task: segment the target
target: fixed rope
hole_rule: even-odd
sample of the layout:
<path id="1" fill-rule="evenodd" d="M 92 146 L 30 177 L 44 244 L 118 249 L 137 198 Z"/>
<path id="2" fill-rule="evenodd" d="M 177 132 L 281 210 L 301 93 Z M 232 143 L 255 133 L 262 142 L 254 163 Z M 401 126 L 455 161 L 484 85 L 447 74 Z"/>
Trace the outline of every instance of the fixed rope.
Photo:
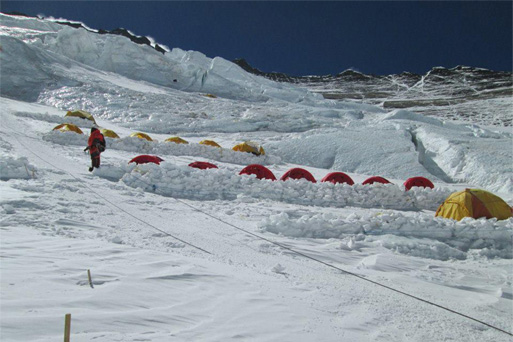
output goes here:
<path id="1" fill-rule="evenodd" d="M 341 272 L 344 274 L 351 276 L 410 298 L 441 309 L 464 318 L 468 319 L 486 326 L 490 328 L 513 337 L 513 333 L 507 331 L 488 323 L 444 306 L 419 297 L 367 278 L 316 258 L 296 250 L 285 245 L 274 241 L 242 228 L 215 216 L 177 198 L 172 198 L 176 201 L 188 207 L 228 226 L 238 230 L 263 241 L 270 243 L 305 258 Z M 52 164 L 39 156 L 15 137 L 15 138 L 21 145 L 35 156 L 51 166 L 68 174 L 84 184 L 84 186 L 103 199 L 108 203 L 141 222 L 183 243 L 208 254 L 213 254 L 201 248 L 176 237 L 140 219 L 116 205 L 99 194 L 92 189 L 80 179 L 69 172 Z M 134 175 L 132 175 L 151 187 L 153 185 Z"/>
<path id="2" fill-rule="evenodd" d="M 15 135 L 11 135 L 18 141 L 18 143 L 22 146 L 28 151 L 40 160 L 56 169 L 61 171 L 69 175 L 78 181 L 90 191 L 103 200 L 112 206 L 128 215 L 138 221 L 168 236 L 178 241 L 203 252 L 211 255 L 212 253 L 200 247 L 186 241 L 155 226 L 150 223 L 145 221 L 130 213 L 106 198 L 87 185 L 83 180 L 77 177 L 70 172 L 64 169 L 57 166 L 46 160 L 34 152 L 17 138 Z M 18 134 L 23 135 L 19 131 Z M 12 131 L 16 132 L 15 130 Z"/>

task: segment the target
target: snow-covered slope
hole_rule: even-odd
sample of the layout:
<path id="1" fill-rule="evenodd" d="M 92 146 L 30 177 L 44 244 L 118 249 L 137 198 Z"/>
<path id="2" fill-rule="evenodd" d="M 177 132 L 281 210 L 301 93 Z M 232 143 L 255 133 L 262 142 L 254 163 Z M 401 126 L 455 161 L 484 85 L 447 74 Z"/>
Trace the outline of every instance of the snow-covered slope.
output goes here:
<path id="1" fill-rule="evenodd" d="M 371 105 L 326 100 L 310 91 L 251 75 L 226 60 L 176 48 L 165 54 L 121 36 L 98 33 L 45 20 L 0 15 L 1 72 L 0 175 L 1 288 L 0 339 L 7 341 L 53 341 L 61 338 L 64 313 L 72 312 L 72 341 L 220 341 L 231 340 L 254 341 L 509 341 L 512 317 L 513 220 L 465 219 L 459 222 L 433 217 L 437 207 L 451 192 L 468 187 L 479 187 L 496 192 L 513 205 L 511 130 L 452 123 L 402 110 L 389 112 Z M 87 134 L 92 122 L 63 116 L 68 109 L 83 108 L 93 113 L 99 126 L 115 130 L 122 138 L 108 139 L 100 168 L 89 174 L 90 157 L 83 152 L 88 136 L 51 130 L 61 122 L 75 123 Z M 318 181 L 330 171 L 344 171 L 356 181 L 354 186 L 300 180 L 270 181 L 238 174 L 244 166 L 256 163 L 266 165 L 278 178 L 293 166 L 308 169 Z M 232 151 L 232 145 L 252 139 L 265 147 L 265 157 Z M 404 190 L 402 183 L 411 176 L 425 176 L 433 181 L 436 188 Z M 160 164 L 135 165 L 127 163 L 138 154 L 155 154 L 165 160 Z M 219 169 L 199 170 L 186 166 L 196 160 L 213 162 Z M 387 177 L 393 184 L 361 185 L 372 174 Z M 451 312 L 382 287 L 378 283 L 449 308 Z M 164 141 L 172 134 L 189 140 L 188 146 Z M 136 130 L 151 134 L 152 142 L 128 136 Z M 200 145 L 202 139 L 215 139 L 223 148 Z M 454 311 L 473 317 L 496 328 L 457 315 Z M 93 276 L 90 285 L 87 276 L 88 268 Z"/>

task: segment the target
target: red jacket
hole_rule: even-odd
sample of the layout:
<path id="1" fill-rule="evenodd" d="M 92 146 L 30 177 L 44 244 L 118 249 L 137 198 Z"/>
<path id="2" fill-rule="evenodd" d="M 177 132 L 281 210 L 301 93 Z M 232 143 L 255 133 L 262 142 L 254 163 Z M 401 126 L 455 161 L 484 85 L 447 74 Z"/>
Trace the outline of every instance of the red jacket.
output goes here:
<path id="1" fill-rule="evenodd" d="M 89 150 L 91 155 L 95 154 L 99 155 L 99 151 L 100 152 L 96 146 L 98 143 L 103 144 L 105 143 L 104 137 L 102 133 L 98 130 L 96 130 L 91 133 L 89 138 L 88 140 L 88 144 Z"/>

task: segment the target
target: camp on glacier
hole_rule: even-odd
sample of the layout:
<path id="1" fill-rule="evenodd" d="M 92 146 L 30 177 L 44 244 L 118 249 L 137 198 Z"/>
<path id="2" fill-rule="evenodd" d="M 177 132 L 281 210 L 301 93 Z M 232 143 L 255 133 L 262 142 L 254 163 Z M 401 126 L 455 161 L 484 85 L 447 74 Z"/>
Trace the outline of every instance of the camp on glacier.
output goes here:
<path id="1" fill-rule="evenodd" d="M 209 58 L 200 52 L 165 48 L 164 54 L 150 45 L 134 43 L 125 36 L 97 33 L 94 29 L 64 25 L 52 20 L 0 14 L 1 112 L 0 160 L 1 264 L 0 338 L 7 341 L 52 341 L 62 338 L 65 313 L 71 313 L 71 340 L 76 341 L 342 341 L 510 341 L 513 330 L 513 219 L 463 218 L 459 221 L 435 216 L 436 209 L 453 193 L 476 187 L 500 196 L 510 207 L 513 203 L 512 126 L 479 125 L 463 120 L 450 121 L 401 109 L 392 110 L 356 101 L 329 100 L 305 87 L 276 82 L 249 73 L 222 57 Z M 89 174 L 89 156 L 83 153 L 91 126 L 114 131 L 117 137 L 105 136 L 107 149 L 101 154 L 102 166 Z M 266 153 L 242 153 L 232 148 L 244 141 L 256 142 Z M 404 186 L 405 181 L 420 176 L 434 186 Z M 77 109 L 91 114 L 96 122 L 65 114 Z M 52 129 L 60 124 L 77 126 L 85 134 Z M 381 177 L 390 183 L 361 184 L 371 177 Z M 337 171 L 341 181 L 320 181 Z M 211 164 L 216 167 L 195 168 L 191 163 Z M 188 143 L 167 141 L 171 135 Z M 291 176 L 290 170 L 302 170 L 299 177 Z M 143 163 L 129 162 L 143 155 Z"/>

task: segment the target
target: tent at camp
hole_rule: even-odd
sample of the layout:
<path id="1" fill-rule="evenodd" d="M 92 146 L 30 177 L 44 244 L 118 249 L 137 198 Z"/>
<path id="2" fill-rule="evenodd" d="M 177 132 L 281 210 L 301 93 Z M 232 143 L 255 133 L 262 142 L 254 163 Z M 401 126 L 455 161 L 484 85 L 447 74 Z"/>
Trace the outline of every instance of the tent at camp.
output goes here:
<path id="1" fill-rule="evenodd" d="M 79 134 L 83 134 L 82 130 L 78 127 L 76 125 L 70 124 L 61 124 L 53 128 L 53 130 L 58 130 L 62 132 L 67 132 L 71 131 Z"/>
<path id="2" fill-rule="evenodd" d="M 491 218 L 496 218 L 499 220 L 507 219 L 512 217 L 512 208 L 503 200 L 499 197 L 487 191 L 478 189 L 468 189 L 468 188 L 462 191 L 456 192 L 448 196 L 446 200 L 442 203 L 436 212 L 435 216 L 453 219 L 458 221 L 466 217 L 479 218 L 484 217 L 488 219 Z"/>
<path id="3" fill-rule="evenodd" d="M 365 180 L 362 184 L 363 185 L 372 184 L 376 183 L 387 184 L 391 183 L 391 182 L 384 178 L 379 176 L 374 176 Z"/>
<path id="4" fill-rule="evenodd" d="M 179 137 L 175 136 L 176 137 L 171 137 L 165 140 L 167 142 L 173 142 L 177 144 L 189 144 L 189 142 Z"/>
<path id="5" fill-rule="evenodd" d="M 192 163 L 191 163 L 187 166 L 195 168 L 202 169 L 219 168 L 214 164 L 206 162 L 197 161 Z"/>
<path id="6" fill-rule="evenodd" d="M 102 128 L 101 130 L 100 128 L 101 133 L 106 137 L 115 138 L 120 138 L 118 134 L 117 134 L 112 130 Z"/>
<path id="7" fill-rule="evenodd" d="M 221 146 L 214 141 L 212 140 L 203 140 L 198 143 L 200 144 L 210 146 L 221 148 Z"/>
<path id="8" fill-rule="evenodd" d="M 346 174 L 342 172 L 331 172 L 326 175 L 321 181 L 322 182 L 330 182 L 334 184 L 339 183 L 346 183 L 350 185 L 354 185 L 354 182 L 351 177 Z"/>
<path id="9" fill-rule="evenodd" d="M 293 168 L 289 170 L 284 174 L 283 174 L 280 180 L 284 181 L 290 179 L 294 179 L 296 180 L 301 179 L 305 179 L 311 182 L 316 183 L 316 181 L 312 174 L 308 171 L 304 169 L 300 168 Z"/>
<path id="10" fill-rule="evenodd" d="M 136 137 L 140 139 L 144 139 L 149 141 L 153 141 L 150 136 L 144 133 L 140 132 L 135 132 L 130 135 L 130 137 Z"/>
<path id="11" fill-rule="evenodd" d="M 276 180 L 276 178 L 274 174 L 269 169 L 264 166 L 257 164 L 252 164 L 247 166 L 240 171 L 239 175 L 256 175 L 257 179 L 267 179 Z"/>
<path id="12" fill-rule="evenodd" d="M 424 188 L 428 187 L 432 189 L 434 188 L 434 184 L 428 179 L 424 177 L 414 177 L 407 179 L 404 184 L 405 188 L 408 192 L 412 187 L 424 187 Z"/>
<path id="13" fill-rule="evenodd" d="M 236 145 L 231 149 L 235 151 L 251 153 L 258 156 L 261 155 L 265 155 L 265 152 L 263 148 L 257 144 L 253 142 L 249 141 L 244 142 Z"/>
<path id="14" fill-rule="evenodd" d="M 128 162 L 128 163 L 132 163 L 133 162 L 137 164 L 154 163 L 158 165 L 160 165 L 160 162 L 164 161 L 163 159 L 157 156 L 147 155 L 139 155 Z"/>
<path id="15" fill-rule="evenodd" d="M 75 110 L 73 111 L 68 111 L 65 116 L 70 117 L 77 117 L 88 120 L 92 121 L 95 125 L 96 123 L 96 122 L 94 118 L 90 113 L 83 110 Z"/>

